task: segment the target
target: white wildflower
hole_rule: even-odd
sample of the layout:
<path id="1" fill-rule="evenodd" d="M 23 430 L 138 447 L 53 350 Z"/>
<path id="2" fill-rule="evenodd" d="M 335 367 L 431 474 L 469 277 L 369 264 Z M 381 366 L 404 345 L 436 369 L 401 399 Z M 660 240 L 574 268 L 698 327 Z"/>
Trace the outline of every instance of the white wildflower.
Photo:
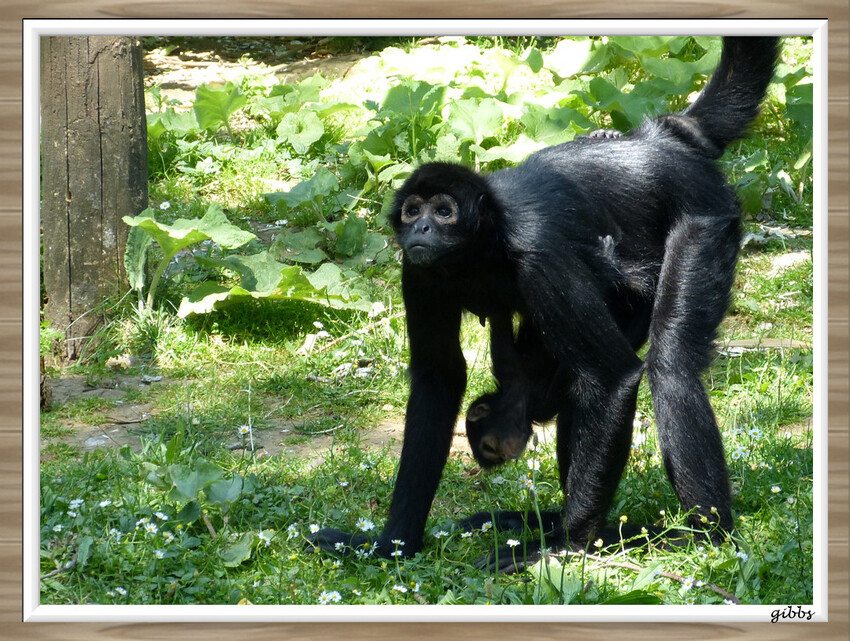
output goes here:
<path id="1" fill-rule="evenodd" d="M 363 531 L 368 531 L 372 530 L 376 527 L 373 522 L 364 518 L 360 518 L 362 519 L 358 520 L 356 525 L 359 530 Z"/>

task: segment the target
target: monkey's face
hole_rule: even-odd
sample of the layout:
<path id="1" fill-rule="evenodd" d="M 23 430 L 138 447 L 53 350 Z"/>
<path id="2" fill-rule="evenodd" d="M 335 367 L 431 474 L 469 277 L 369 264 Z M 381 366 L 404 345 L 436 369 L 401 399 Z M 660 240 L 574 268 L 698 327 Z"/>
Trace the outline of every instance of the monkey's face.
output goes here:
<path id="1" fill-rule="evenodd" d="M 502 464 L 509 460 L 516 460 L 521 456 L 533 431 L 531 422 L 527 417 L 525 400 L 512 401 L 507 395 L 496 393 L 483 395 L 470 404 L 465 420 L 467 437 L 474 457 L 482 468 L 488 469 Z"/>
<path id="2" fill-rule="evenodd" d="M 437 194 L 426 198 L 417 194 L 411 194 L 403 200 L 396 224 L 397 239 L 408 260 L 413 264 L 421 266 L 431 265 L 460 247 L 466 239 L 461 225 L 459 205 L 450 194 Z"/>

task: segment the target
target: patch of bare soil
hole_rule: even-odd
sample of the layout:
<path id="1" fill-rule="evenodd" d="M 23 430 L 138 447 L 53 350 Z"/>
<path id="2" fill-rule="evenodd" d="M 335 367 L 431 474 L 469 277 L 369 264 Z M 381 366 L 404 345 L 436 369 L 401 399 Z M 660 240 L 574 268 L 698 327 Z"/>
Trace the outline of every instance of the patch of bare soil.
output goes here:
<path id="1" fill-rule="evenodd" d="M 334 53 L 322 48 L 322 40 L 310 39 L 304 41 L 288 38 L 280 38 L 280 46 L 272 56 L 258 56 L 250 50 L 242 51 L 249 55 L 245 57 L 234 56 L 234 51 L 221 50 L 218 42 L 209 50 L 192 51 L 179 49 L 170 53 L 157 49 L 146 53 L 144 57 L 146 88 L 159 84 L 162 95 L 170 99 L 177 99 L 186 109 L 193 103 L 197 87 L 206 84 L 222 84 L 228 81 L 236 82 L 240 78 L 248 74 L 256 76 L 273 75 L 278 83 L 293 83 L 318 73 L 328 79 L 345 77 L 354 66 L 370 53 L 357 52 Z"/>
<path id="2" fill-rule="evenodd" d="M 67 425 L 73 433 L 43 439 L 42 446 L 52 443 L 66 443 L 81 451 L 90 451 L 103 448 L 116 449 L 128 446 L 135 451 L 140 451 L 140 436 L 149 433 L 145 425 L 153 410 L 150 403 L 124 403 L 128 390 L 148 385 L 165 385 L 167 381 L 145 383 L 141 376 L 118 375 L 93 386 L 82 376 L 59 378 L 49 380 L 54 410 L 73 400 L 89 398 L 96 398 L 114 401 L 114 405 L 95 412 L 90 424 L 74 422 Z M 254 449 L 260 457 L 279 456 L 292 456 L 309 460 L 311 467 L 321 465 L 334 442 L 334 433 L 312 435 L 299 431 L 300 423 L 289 420 L 272 420 L 270 427 L 254 430 Z M 372 428 L 361 431 L 361 447 L 377 452 L 388 448 L 396 457 L 400 454 L 404 428 L 403 419 L 395 419 L 382 422 Z M 471 456 L 461 419 L 456 429 L 452 451 L 461 456 Z M 234 450 L 243 448 L 241 441 L 223 445 Z"/>
<path id="3" fill-rule="evenodd" d="M 74 421 L 67 425 L 73 432 L 64 436 L 42 439 L 42 447 L 51 443 L 62 442 L 84 451 L 105 447 L 119 449 L 126 445 L 138 450 L 140 428 L 150 415 L 151 405 L 146 403 L 124 403 L 128 390 L 161 383 L 148 381 L 141 376 L 117 376 L 99 385 L 91 385 L 83 376 L 72 376 L 48 380 L 52 401 L 51 408 L 58 408 L 73 400 L 92 398 L 111 400 L 114 404 L 97 413 L 99 420 L 93 420 L 91 425 Z"/>

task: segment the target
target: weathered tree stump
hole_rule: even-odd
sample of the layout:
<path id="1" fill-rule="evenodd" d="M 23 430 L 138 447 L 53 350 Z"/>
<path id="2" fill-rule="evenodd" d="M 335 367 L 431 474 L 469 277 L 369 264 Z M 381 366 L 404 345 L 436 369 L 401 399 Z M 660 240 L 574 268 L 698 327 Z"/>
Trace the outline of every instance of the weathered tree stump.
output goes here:
<path id="1" fill-rule="evenodd" d="M 123 261 L 128 228 L 121 217 L 140 213 L 147 205 L 147 154 L 141 46 L 136 39 L 123 37 L 44 37 L 41 42 L 40 81 L 41 97 L 43 277 L 47 300 L 44 312 L 52 327 L 67 334 L 62 359 L 77 360 L 103 320 L 102 304 L 107 296 L 119 294 L 126 286 Z"/>

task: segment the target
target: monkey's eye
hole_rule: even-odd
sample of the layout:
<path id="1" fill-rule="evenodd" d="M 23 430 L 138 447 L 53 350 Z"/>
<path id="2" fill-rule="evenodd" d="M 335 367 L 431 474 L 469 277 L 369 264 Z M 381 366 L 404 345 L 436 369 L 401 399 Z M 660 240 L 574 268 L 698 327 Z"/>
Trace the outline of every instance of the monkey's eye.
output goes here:
<path id="1" fill-rule="evenodd" d="M 415 216 L 419 214 L 420 212 L 419 207 L 411 207 L 407 209 L 406 214 L 408 216 Z"/>
<path id="2" fill-rule="evenodd" d="M 451 209 L 447 207 L 439 207 L 436 211 L 437 215 L 441 216 L 442 217 L 450 217 L 453 213 Z"/>

